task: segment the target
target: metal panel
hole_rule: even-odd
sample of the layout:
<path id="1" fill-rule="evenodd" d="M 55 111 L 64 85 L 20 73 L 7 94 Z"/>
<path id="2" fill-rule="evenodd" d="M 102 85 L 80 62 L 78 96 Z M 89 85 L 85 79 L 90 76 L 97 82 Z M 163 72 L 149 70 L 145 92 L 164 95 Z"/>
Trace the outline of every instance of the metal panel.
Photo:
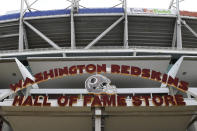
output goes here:
<path id="1" fill-rule="evenodd" d="M 30 94 L 88 94 L 87 90 L 85 89 L 31 89 L 30 92 Z M 122 89 L 117 89 L 117 94 L 130 94 L 134 93 L 135 95 L 135 93 L 140 94 L 144 94 L 149 93 L 147 94 L 154 93 L 169 93 L 169 92 L 168 88 L 143 88 L 145 89 L 141 88 L 120 88 Z M 1 93 L 1 89 L 0 91 Z"/>
<path id="2" fill-rule="evenodd" d="M 184 26 L 182 26 L 182 32 L 183 46 L 185 48 L 197 48 L 197 43 L 196 45 L 197 41 L 197 37 L 196 37 Z M 195 20 L 185 20 L 188 25 L 196 32 L 197 32 L 197 28 L 196 24 L 197 26 L 197 21 Z"/>
<path id="3" fill-rule="evenodd" d="M 165 47 L 170 47 L 172 42 L 174 28 L 175 18 L 169 18 L 153 17 L 139 16 L 133 17 L 135 16 L 130 16 L 128 17 L 129 23 L 129 45 L 132 46 L 146 46 Z"/>

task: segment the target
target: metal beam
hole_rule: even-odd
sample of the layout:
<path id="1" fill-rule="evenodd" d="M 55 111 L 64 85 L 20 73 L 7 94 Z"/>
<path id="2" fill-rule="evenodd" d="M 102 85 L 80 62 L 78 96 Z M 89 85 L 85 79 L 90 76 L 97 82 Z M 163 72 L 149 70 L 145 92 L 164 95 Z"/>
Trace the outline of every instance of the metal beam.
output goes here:
<path id="1" fill-rule="evenodd" d="M 19 26 L 19 42 L 18 47 L 19 51 L 23 51 L 24 46 L 23 43 L 24 45 L 23 40 L 23 34 L 24 36 L 23 31 L 23 14 L 24 4 L 24 0 L 21 0 L 21 6 L 20 13 Z"/>
<path id="2" fill-rule="evenodd" d="M 28 5 L 26 9 L 24 11 L 25 13 L 28 9 L 31 13 L 31 9 L 34 9 L 30 7 L 38 1 L 39 0 L 36 0 L 32 3 L 29 5 L 26 0 L 25 1 L 27 5 Z M 36 10 L 35 8 L 34 10 Z"/>
<path id="3" fill-rule="evenodd" d="M 168 72 L 168 74 L 167 72 L 168 76 L 172 76 L 170 77 L 175 78 L 176 74 L 177 74 L 181 64 L 182 64 L 183 60 L 183 56 L 180 58 L 179 59 L 171 68 Z M 160 87 L 162 88 L 167 86 L 167 84 L 163 84 L 163 82 Z"/>
<path id="4" fill-rule="evenodd" d="M 25 26 L 26 25 L 33 31 L 38 35 L 44 40 L 48 43 L 53 47 L 56 49 L 61 49 L 61 47 L 60 47 L 46 36 L 44 34 L 34 27 L 29 23 L 26 21 L 24 21 Z"/>
<path id="5" fill-rule="evenodd" d="M 32 94 L 64 94 L 62 95 L 69 94 L 88 94 L 87 90 L 85 89 L 68 89 L 64 88 L 66 89 L 31 89 L 30 92 Z M 158 93 L 167 93 L 169 92 L 167 88 L 156 88 L 158 87 L 147 88 L 143 87 L 145 88 L 121 88 L 117 89 L 117 94 L 128 94 L 128 92 L 131 93 L 138 94 L 142 93 L 141 94 L 151 93 L 149 94 Z M 191 88 L 192 90 L 195 89 L 195 88 Z M 197 92 L 197 88 L 196 87 L 196 92 Z"/>
<path id="6" fill-rule="evenodd" d="M 172 5 L 173 7 L 174 1 L 175 0 L 171 0 L 170 4 L 168 8 L 169 9 L 171 9 Z"/>
<path id="7" fill-rule="evenodd" d="M 187 21 L 182 20 L 181 21 L 188 30 L 196 37 L 197 37 L 197 33 L 185 22 Z"/>
<path id="8" fill-rule="evenodd" d="M 28 0 L 24 0 L 28 10 L 29 10 L 30 13 L 31 11 L 31 10 L 30 6 L 27 1 Z"/>
<path id="9" fill-rule="evenodd" d="M 17 34 L 11 34 L 1 35 L 0 38 L 6 38 L 19 36 L 18 32 Z"/>
<path id="10" fill-rule="evenodd" d="M 24 80 L 28 77 L 29 78 L 34 81 L 35 81 L 35 79 L 32 75 L 22 63 L 16 58 L 15 57 L 15 61 L 22 75 Z M 37 84 L 33 84 L 32 86 L 34 89 L 38 89 L 39 88 Z"/>
<path id="11" fill-rule="evenodd" d="M 124 19 L 124 16 L 121 17 L 116 21 L 109 27 L 96 38 L 85 47 L 84 49 L 88 49 L 92 47 L 94 45 L 101 39 L 110 31 L 118 24 Z"/>
<path id="12" fill-rule="evenodd" d="M 181 19 L 179 9 L 179 0 L 176 0 L 176 4 L 177 18 L 177 47 L 178 49 L 182 49 L 182 39 L 181 26 Z"/>
<path id="13" fill-rule="evenodd" d="M 127 8 L 127 0 L 124 0 L 124 14 L 125 18 L 124 29 L 124 48 L 128 48 L 129 47 L 128 44 L 128 21 Z"/>
<path id="14" fill-rule="evenodd" d="M 179 58 L 179 59 L 171 68 L 168 73 L 168 76 L 172 76 L 170 77 L 175 78 L 177 73 L 178 73 L 178 71 L 183 61 L 183 57 Z M 177 93 L 175 93 L 176 91 L 171 87 L 169 87 L 169 91 L 170 95 L 173 95 Z M 167 87 L 167 84 L 163 84 L 162 82 L 161 86 L 162 88 Z"/>
<path id="15" fill-rule="evenodd" d="M 75 32 L 74 19 L 74 10 L 75 0 L 72 0 L 71 13 L 71 49 L 75 49 L 76 48 L 75 37 Z"/>
<path id="16" fill-rule="evenodd" d="M 177 32 L 177 23 L 175 21 L 174 30 L 172 42 L 172 47 L 175 47 L 176 45 Z"/>
<path id="17" fill-rule="evenodd" d="M 13 92 L 15 91 L 10 90 L 7 92 L 3 92 L 5 93 L 0 94 L 0 101 L 1 101 L 7 97 L 15 93 Z"/>
<path id="18" fill-rule="evenodd" d="M 134 53 L 132 52 L 141 53 L 150 53 L 151 56 L 153 53 L 162 55 L 163 54 L 169 55 L 170 54 L 187 55 L 197 55 L 197 49 L 186 49 L 182 50 L 172 49 L 171 47 L 167 48 L 139 48 L 141 47 L 136 48 L 122 49 L 120 46 L 119 49 L 111 49 L 113 48 L 105 49 L 93 49 L 89 50 L 79 49 L 74 50 L 66 49 L 56 50 L 50 49 L 40 50 L 34 49 L 23 52 L 13 51 L 0 51 L 0 57 L 12 57 L 29 55 L 33 56 L 35 55 L 52 54 L 60 54 L 65 53 L 67 54 L 72 53 L 77 54 L 81 53 L 85 54 L 90 53 L 118 53 L 116 54 L 125 53 Z"/>

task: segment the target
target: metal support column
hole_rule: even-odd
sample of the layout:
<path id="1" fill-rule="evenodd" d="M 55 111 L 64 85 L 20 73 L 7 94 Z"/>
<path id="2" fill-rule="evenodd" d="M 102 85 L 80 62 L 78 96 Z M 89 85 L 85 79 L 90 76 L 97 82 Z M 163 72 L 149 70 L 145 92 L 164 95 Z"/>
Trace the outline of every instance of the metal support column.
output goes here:
<path id="1" fill-rule="evenodd" d="M 24 4 L 24 0 L 21 0 L 21 6 L 20 13 L 19 26 L 19 42 L 18 47 L 19 51 L 23 51 L 24 46 L 23 43 L 23 38 L 24 34 L 23 30 L 24 32 L 23 27 L 23 14 Z"/>
<path id="2" fill-rule="evenodd" d="M 102 112 L 101 114 L 101 108 L 95 108 L 95 131 L 101 131 L 101 116 Z"/>
<path id="3" fill-rule="evenodd" d="M 118 24 L 124 19 L 124 16 L 123 16 L 116 21 L 102 33 L 90 43 L 83 49 L 88 49 L 92 47 L 94 45 L 101 39 L 110 31 Z"/>
<path id="4" fill-rule="evenodd" d="M 172 42 L 172 47 L 176 47 L 177 34 L 177 23 L 175 21 L 174 30 Z"/>
<path id="5" fill-rule="evenodd" d="M 75 32 L 74 19 L 74 9 L 77 4 L 76 5 L 76 0 L 72 0 L 71 13 L 71 49 L 75 49 L 76 48 L 75 37 Z"/>
<path id="6" fill-rule="evenodd" d="M 27 36 L 25 26 L 23 28 L 24 35 L 24 39 L 25 49 L 28 49 L 29 47 Z"/>
<path id="7" fill-rule="evenodd" d="M 124 14 L 125 18 L 124 29 L 124 48 L 128 48 L 128 21 L 127 8 L 127 0 L 124 0 Z"/>
<path id="8" fill-rule="evenodd" d="M 179 0 L 176 0 L 176 4 L 177 18 L 177 47 L 178 49 L 182 49 L 182 40 L 181 27 L 181 19 L 179 9 Z"/>

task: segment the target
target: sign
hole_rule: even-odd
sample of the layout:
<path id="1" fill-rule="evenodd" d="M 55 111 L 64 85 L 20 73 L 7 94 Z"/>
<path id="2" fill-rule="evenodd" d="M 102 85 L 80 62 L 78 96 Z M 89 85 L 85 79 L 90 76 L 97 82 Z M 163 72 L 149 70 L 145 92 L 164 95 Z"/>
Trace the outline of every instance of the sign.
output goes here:
<path id="1" fill-rule="evenodd" d="M 69 95 L 71 96 L 60 96 L 60 97 L 56 99 L 56 104 L 61 107 L 69 107 L 76 106 L 80 107 L 80 106 L 84 107 L 88 106 L 93 107 L 109 107 L 128 106 L 130 102 L 132 104 L 129 106 L 142 106 L 144 102 L 144 106 L 150 106 L 151 102 L 153 106 L 182 106 L 187 104 L 184 101 L 183 96 L 179 95 L 172 96 L 170 95 L 158 96 L 160 95 L 153 95 L 153 97 L 151 99 L 150 96 L 132 96 L 132 98 L 131 99 L 127 99 L 128 96 L 122 95 L 87 95 L 83 96 L 82 100 L 80 100 L 81 104 L 79 102 L 79 96 L 75 96 Z M 48 101 L 48 96 L 36 96 L 34 100 L 31 95 L 26 98 L 23 96 L 15 96 L 15 98 L 12 105 L 15 106 L 51 106 L 51 102 Z"/>
<path id="2" fill-rule="evenodd" d="M 137 67 L 138 66 L 124 65 L 119 65 L 113 64 L 109 65 L 103 64 L 90 64 L 86 65 L 75 65 L 69 66 L 71 67 L 66 66 L 62 68 L 56 68 L 41 72 L 34 75 L 35 80 L 30 79 L 27 76 L 25 80 L 19 80 L 19 82 L 18 83 L 10 84 L 10 89 L 16 92 L 17 91 L 25 88 L 34 84 L 37 84 L 42 82 L 45 81 L 56 79 L 64 77 L 68 77 L 72 75 L 80 75 L 84 73 L 94 74 L 109 73 L 114 74 L 118 74 L 130 76 L 140 77 L 144 79 L 147 79 L 159 82 L 175 88 L 185 93 L 188 89 L 189 83 L 182 80 L 178 80 L 180 79 L 176 77 L 175 78 L 167 74 L 162 74 L 161 72 L 149 69 Z M 111 81 L 107 80 L 106 85 L 109 87 L 110 82 Z M 111 87 L 115 92 L 115 87 L 111 86 Z M 99 79 L 104 79 L 101 75 Z"/>
<path id="3" fill-rule="evenodd" d="M 129 8 L 128 10 L 128 14 L 145 14 L 160 15 L 176 15 L 176 11 L 171 9 L 172 10 L 166 9 L 155 9 L 141 8 Z"/>

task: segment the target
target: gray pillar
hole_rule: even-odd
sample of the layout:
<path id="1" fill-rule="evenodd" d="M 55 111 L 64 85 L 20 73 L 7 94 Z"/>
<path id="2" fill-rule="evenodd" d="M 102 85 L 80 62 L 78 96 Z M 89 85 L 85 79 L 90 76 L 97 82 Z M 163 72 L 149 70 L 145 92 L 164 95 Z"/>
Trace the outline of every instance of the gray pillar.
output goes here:
<path id="1" fill-rule="evenodd" d="M 101 110 L 100 108 L 95 108 L 95 131 L 101 131 L 101 113 L 102 115 Z"/>
<path id="2" fill-rule="evenodd" d="M 23 42 L 24 31 L 23 33 L 24 30 L 23 29 L 23 12 L 24 4 L 24 0 L 21 0 L 21 4 L 20 15 L 19 28 L 19 40 L 18 47 L 19 51 L 23 51 L 24 47 Z"/>
<path id="3" fill-rule="evenodd" d="M 182 39 L 181 26 L 181 19 L 179 9 L 179 0 L 176 0 L 177 16 L 177 47 L 178 49 L 182 49 Z"/>

